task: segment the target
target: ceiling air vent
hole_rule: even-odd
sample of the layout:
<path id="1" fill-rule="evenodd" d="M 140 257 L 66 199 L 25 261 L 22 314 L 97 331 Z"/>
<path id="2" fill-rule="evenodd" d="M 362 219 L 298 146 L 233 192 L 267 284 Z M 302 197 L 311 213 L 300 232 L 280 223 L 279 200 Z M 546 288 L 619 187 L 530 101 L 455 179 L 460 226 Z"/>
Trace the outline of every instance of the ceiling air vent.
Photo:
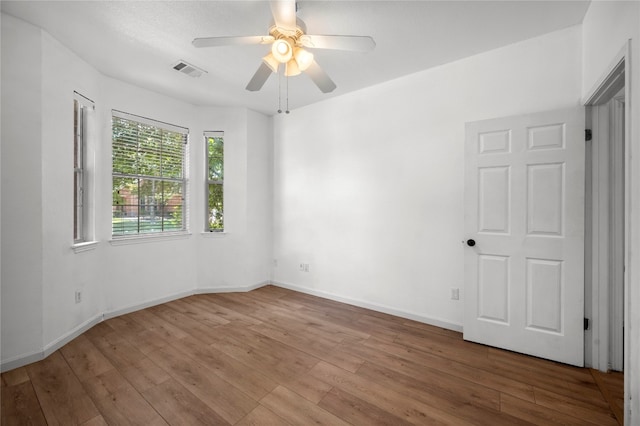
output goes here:
<path id="1" fill-rule="evenodd" d="M 172 68 L 187 75 L 191 77 L 200 77 L 202 74 L 208 72 L 188 63 L 180 59 Z"/>

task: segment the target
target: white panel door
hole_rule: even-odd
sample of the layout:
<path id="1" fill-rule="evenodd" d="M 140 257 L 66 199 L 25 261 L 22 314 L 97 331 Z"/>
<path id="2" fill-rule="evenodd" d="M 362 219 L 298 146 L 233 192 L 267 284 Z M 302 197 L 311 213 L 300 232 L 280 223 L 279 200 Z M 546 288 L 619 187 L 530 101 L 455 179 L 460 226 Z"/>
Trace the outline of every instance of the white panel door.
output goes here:
<path id="1" fill-rule="evenodd" d="M 583 366 L 584 252 L 584 109 L 577 108 L 466 123 L 465 170 L 465 296 L 464 339 L 579 366 Z"/>

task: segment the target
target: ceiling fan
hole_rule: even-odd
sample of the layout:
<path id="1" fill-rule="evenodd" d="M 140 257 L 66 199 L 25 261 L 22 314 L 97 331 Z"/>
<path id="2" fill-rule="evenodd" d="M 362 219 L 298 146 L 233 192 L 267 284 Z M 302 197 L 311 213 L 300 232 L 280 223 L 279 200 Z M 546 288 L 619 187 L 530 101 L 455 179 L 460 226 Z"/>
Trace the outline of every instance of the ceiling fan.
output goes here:
<path id="1" fill-rule="evenodd" d="M 335 84 L 323 69 L 316 62 L 312 53 L 304 48 L 315 49 L 326 49 L 367 52 L 375 49 L 375 42 L 372 37 L 366 36 L 340 35 L 312 35 L 306 34 L 306 26 L 303 21 L 296 17 L 297 4 L 295 0 L 274 0 L 270 2 L 274 23 L 269 29 L 269 35 L 261 36 L 230 36 L 195 38 L 192 43 L 196 48 L 238 45 L 271 44 L 271 52 L 262 58 L 261 64 L 245 88 L 250 91 L 259 91 L 272 73 L 278 73 L 280 65 L 284 65 L 284 74 L 288 77 L 295 76 L 305 72 L 324 94 L 331 92 L 336 88 Z"/>

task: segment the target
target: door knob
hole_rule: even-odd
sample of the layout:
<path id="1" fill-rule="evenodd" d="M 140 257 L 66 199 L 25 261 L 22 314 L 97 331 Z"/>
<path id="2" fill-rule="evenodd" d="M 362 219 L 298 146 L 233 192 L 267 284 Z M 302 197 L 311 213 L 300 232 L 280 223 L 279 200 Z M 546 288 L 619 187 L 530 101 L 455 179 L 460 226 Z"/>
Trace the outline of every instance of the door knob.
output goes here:
<path id="1" fill-rule="evenodd" d="M 471 239 L 468 239 L 466 243 L 467 243 L 467 245 L 471 247 L 475 246 L 476 243 L 475 240 Z"/>

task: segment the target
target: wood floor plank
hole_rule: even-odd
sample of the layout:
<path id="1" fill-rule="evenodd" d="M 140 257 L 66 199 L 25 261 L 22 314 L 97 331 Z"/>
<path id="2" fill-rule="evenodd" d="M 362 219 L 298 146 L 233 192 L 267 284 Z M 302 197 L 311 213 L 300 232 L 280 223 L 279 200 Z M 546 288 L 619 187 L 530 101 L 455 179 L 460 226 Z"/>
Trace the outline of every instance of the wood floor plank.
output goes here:
<path id="1" fill-rule="evenodd" d="M 286 426 L 291 424 L 264 406 L 259 405 L 240 421 L 235 426 Z"/>
<path id="2" fill-rule="evenodd" d="M 471 422 L 451 415 L 439 409 L 424 404 L 412 398 L 398 393 L 390 389 L 385 381 L 380 382 L 372 381 L 329 364 L 322 361 L 311 370 L 310 374 L 340 389 L 411 423 L 416 424 L 451 425 L 471 424 Z"/>
<path id="3" fill-rule="evenodd" d="M 108 425 L 138 425 L 167 426 L 166 422 L 137 392 L 131 389 L 124 389 L 118 391 L 109 397 L 101 399 L 95 401 L 97 406 Z"/>
<path id="4" fill-rule="evenodd" d="M 337 388 L 332 388 L 322 399 L 318 404 L 321 407 L 342 419 L 354 425 L 374 425 L 403 426 L 412 425 L 409 422 L 371 404 L 344 391 Z"/>
<path id="5" fill-rule="evenodd" d="M 59 351 L 56 351 L 44 360 L 27 366 L 27 370 L 46 420 L 49 425 L 77 425 L 93 418 L 100 414 L 93 401 L 88 397 L 79 381 Z"/>
<path id="6" fill-rule="evenodd" d="M 578 378 L 574 375 L 564 376 L 562 372 L 573 373 L 574 367 L 566 366 L 558 371 L 548 372 L 546 367 L 555 363 L 530 357 L 529 358 L 538 362 L 542 361 L 539 369 L 533 370 L 522 361 L 514 362 L 514 357 L 508 356 L 509 352 L 505 351 L 505 356 L 500 360 L 489 358 L 488 352 L 495 349 L 468 342 L 454 342 L 447 338 L 436 337 L 430 338 L 402 335 L 392 343 L 377 342 L 376 348 L 403 357 L 414 359 L 422 354 L 433 355 L 443 358 L 451 359 L 477 369 L 493 373 L 540 388 L 550 390 L 596 404 L 603 402 L 602 394 L 597 388 L 592 378 L 588 378 L 582 373 Z M 368 345 L 375 343 L 372 339 L 363 344 Z"/>
<path id="7" fill-rule="evenodd" d="M 134 321 L 144 325 L 149 329 L 157 332 L 161 337 L 163 339 L 170 341 L 178 340 L 188 336 L 188 333 L 182 330 L 176 325 L 159 317 L 149 309 L 138 311 L 129 314 Z"/>
<path id="8" fill-rule="evenodd" d="M 501 394 L 501 411 L 512 416 L 529 422 L 538 425 L 545 425 L 552 426 L 556 425 L 573 426 L 585 426 L 590 423 L 564 413 L 549 409 L 540 405 L 519 399 L 506 394 Z"/>
<path id="9" fill-rule="evenodd" d="M 148 357 L 119 370 L 124 377 L 139 392 L 143 392 L 150 388 L 160 384 L 170 379 L 170 375 L 151 360 Z"/>
<path id="10" fill-rule="evenodd" d="M 477 392 L 469 394 L 465 389 L 457 393 L 449 391 L 438 391 L 432 384 L 367 363 L 358 371 L 357 375 L 375 383 L 387 382 L 387 387 L 400 395 L 417 400 L 432 408 L 447 413 L 451 416 L 459 418 L 458 421 L 464 421 L 461 419 L 474 419 L 474 424 L 488 426 L 513 426 L 526 423 L 517 418 L 499 411 L 499 394 L 489 390 L 484 395 L 479 388 Z"/>
<path id="11" fill-rule="evenodd" d="M 229 323 L 229 321 L 208 311 L 206 307 L 200 304 L 198 296 L 192 296 L 185 298 L 172 301 L 166 304 L 167 306 L 178 311 L 192 319 L 210 327 L 215 327 L 219 325 L 224 325 Z"/>
<path id="12" fill-rule="evenodd" d="M 1 424 L 8 426 L 39 425 L 47 425 L 46 421 L 31 382 L 28 380 L 16 384 L 3 387 L 1 394 Z"/>
<path id="13" fill-rule="evenodd" d="M 121 317 L 113 318 L 107 321 L 110 327 L 130 343 L 135 345 L 136 349 L 145 354 L 169 344 L 165 337 L 158 333 L 152 325 L 145 326 L 133 319 L 134 314 L 129 314 Z"/>
<path id="14" fill-rule="evenodd" d="M 230 356 L 210 345 L 203 346 L 201 342 L 191 336 L 182 340 L 180 345 L 173 346 L 183 352 L 188 356 L 197 361 L 206 368 L 223 379 L 256 400 L 259 400 L 273 390 L 277 386 L 277 382 L 264 375 L 258 370 L 240 362 Z"/>
<path id="15" fill-rule="evenodd" d="M 144 398 L 154 407 L 167 423 L 177 426 L 184 425 L 228 425 L 230 423 L 220 416 L 178 382 L 171 379 L 149 389 L 143 393 Z"/>
<path id="16" fill-rule="evenodd" d="M 258 314 L 263 322 L 266 322 L 273 326 L 283 329 L 291 330 L 293 332 L 318 337 L 316 338 L 336 344 L 342 342 L 348 336 L 344 333 L 336 332 L 335 327 L 327 327 L 319 321 L 316 321 L 296 311 L 290 311 L 280 308 L 273 308 L 266 306 L 257 311 Z"/>
<path id="17" fill-rule="evenodd" d="M 455 360 L 468 365 L 476 365 L 480 363 L 487 364 L 486 360 L 488 356 L 488 347 L 473 343 L 452 339 L 448 337 L 435 335 L 433 336 L 421 336 L 413 334 L 398 334 L 394 340 L 395 343 L 405 348 L 405 352 L 409 352 L 413 350 L 417 350 L 439 356 Z"/>
<path id="18" fill-rule="evenodd" d="M 217 313 L 226 318 L 232 323 L 238 323 L 242 325 L 253 325 L 261 323 L 261 320 L 255 316 L 255 309 L 243 302 L 241 294 L 229 293 L 219 294 L 207 295 L 209 300 L 218 308 Z"/>
<path id="19" fill-rule="evenodd" d="M 12 386 L 20 384 L 26 382 L 30 380 L 28 374 L 26 367 L 19 367 L 19 368 L 6 372 L 1 375 L 1 379 L 2 387 L 7 386 Z"/>
<path id="20" fill-rule="evenodd" d="M 97 376 L 89 378 L 81 383 L 97 406 L 100 413 L 108 424 L 119 424 L 158 425 L 167 424 L 156 411 L 124 377 L 119 371 L 113 369 Z"/>
<path id="21" fill-rule="evenodd" d="M 535 402 L 533 386 L 490 372 L 472 367 L 462 363 L 446 358 L 432 355 L 425 352 L 408 352 L 397 350 L 389 350 L 389 345 L 393 346 L 393 343 L 376 341 L 376 339 L 371 339 L 364 343 L 348 343 L 340 346 L 346 350 L 356 354 L 361 357 L 377 364 L 408 375 L 413 375 L 415 371 L 421 371 L 425 368 L 435 370 L 465 381 L 481 385 L 493 390 L 503 392 L 531 402 Z M 400 356 L 377 349 L 381 346 L 391 352 L 400 353 Z"/>
<path id="22" fill-rule="evenodd" d="M 119 368 L 125 368 L 140 361 L 145 358 L 145 355 L 131 342 L 114 330 L 113 332 L 97 337 L 90 338 L 91 341 L 102 354 L 113 365 Z"/>
<path id="23" fill-rule="evenodd" d="M 442 405 L 446 399 L 456 403 L 489 409 L 498 412 L 500 403 L 499 392 L 486 387 L 454 378 L 443 373 L 427 369 L 422 370 L 418 367 L 410 376 L 367 361 L 356 374 L 364 377 L 377 378 L 381 381 L 393 382 L 398 385 L 400 393 L 432 395 L 437 397 L 437 405 Z"/>
<path id="24" fill-rule="evenodd" d="M 608 425 L 617 425 L 618 421 L 607 404 L 599 405 L 590 404 L 575 398 L 542 389 L 534 388 L 536 404 L 542 406 L 571 415 L 577 418 L 603 426 Z"/>
<path id="25" fill-rule="evenodd" d="M 111 397 L 118 392 L 121 391 L 129 390 L 132 386 L 121 373 L 118 369 L 113 369 L 93 377 L 90 377 L 83 381 L 82 385 L 87 394 L 94 400 L 98 400 Z"/>
<path id="26" fill-rule="evenodd" d="M 336 349 L 336 344 L 330 341 L 318 339 L 318 336 L 311 337 L 303 334 L 296 334 L 265 323 L 250 328 L 255 331 L 281 343 L 307 353 L 319 359 L 322 359 L 333 364 L 350 371 L 355 372 L 364 361 L 363 359 L 345 352 Z"/>
<path id="27" fill-rule="evenodd" d="M 135 334 L 141 333 L 149 328 L 140 323 L 134 320 L 135 313 L 132 314 L 128 314 L 117 317 L 111 318 L 105 321 L 105 325 L 106 324 L 115 331 L 120 333 Z M 103 336 L 110 333 L 102 333 Z"/>
<path id="28" fill-rule="evenodd" d="M 602 394 L 592 377 L 588 378 L 586 376 L 576 377 L 570 374 L 562 374 L 572 372 L 576 367 L 566 366 L 565 370 L 555 371 L 551 371 L 546 367 L 550 361 L 540 364 L 540 368 L 536 369 L 525 368 L 522 362 L 517 363 L 500 361 L 493 359 L 489 359 L 488 363 L 478 365 L 478 368 L 492 371 L 496 371 L 503 375 L 528 383 L 535 387 L 548 390 L 563 395 L 578 399 L 591 404 L 600 405 L 606 404 Z M 531 357 L 533 361 L 541 361 L 541 360 Z"/>
<path id="29" fill-rule="evenodd" d="M 594 369 L 589 370 L 602 393 L 604 398 L 620 425 L 624 423 L 624 375 L 619 372 L 602 373 Z"/>
<path id="30" fill-rule="evenodd" d="M 98 425 L 141 424 L 145 426 L 173 424 L 296 425 L 318 424 L 467 425 L 609 425 L 622 424 L 623 374 L 604 374 L 464 341 L 460 333 L 273 286 L 244 293 L 206 294 L 191 296 L 103 321 L 42 361 L 0 375 L 2 390 L 2 424 Z"/>
<path id="31" fill-rule="evenodd" d="M 253 326 L 247 327 L 231 327 L 225 326 L 218 330 L 219 340 L 214 345 L 242 362 L 249 364 L 256 362 L 264 368 L 268 369 L 280 377 L 289 378 L 306 372 L 318 362 L 317 358 L 305 352 L 264 335 L 253 330 Z"/>
<path id="32" fill-rule="evenodd" d="M 241 419 L 258 405 L 257 402 L 227 382 L 223 380 L 195 361 L 173 347 L 166 347 L 150 353 L 149 357 L 192 393 L 195 395 L 229 423 L 233 424 Z"/>
<path id="33" fill-rule="evenodd" d="M 149 308 L 149 311 L 171 324 L 185 333 L 186 337 L 190 336 L 198 339 L 204 343 L 209 344 L 214 341 L 215 327 L 199 322 L 180 312 L 165 305 L 161 305 L 155 307 Z"/>
<path id="34" fill-rule="evenodd" d="M 261 323 L 261 321 L 234 310 L 234 306 L 232 303 L 230 309 L 220 304 L 225 302 L 218 299 L 218 294 L 202 294 L 199 301 L 212 313 L 230 322 L 230 324 L 234 324 L 240 326 L 247 326 L 259 324 Z"/>
<path id="35" fill-rule="evenodd" d="M 85 336 L 90 339 L 98 338 L 111 333 L 115 331 L 110 325 L 110 320 L 109 320 L 98 323 L 84 333 Z"/>
<path id="36" fill-rule="evenodd" d="M 280 365 L 281 361 L 275 356 L 268 352 L 258 349 L 247 341 L 226 329 L 219 330 L 218 340 L 211 346 L 217 350 L 222 352 L 239 362 L 258 370 L 268 377 L 277 382 L 278 381 L 293 377 L 297 374 L 294 370 L 296 368 L 289 369 Z"/>
<path id="37" fill-rule="evenodd" d="M 109 426 L 108 424 L 102 415 L 99 415 L 81 424 L 81 426 Z"/>
<path id="38" fill-rule="evenodd" d="M 351 313 L 341 315 L 334 311 L 324 311 L 305 307 L 298 311 L 298 313 L 318 322 L 325 324 L 334 329 L 339 330 L 343 333 L 356 338 L 366 339 L 372 336 L 391 339 L 395 338 L 395 333 L 380 329 L 375 329 L 356 320 L 362 315 L 358 314 L 357 316 Z"/>
<path id="39" fill-rule="evenodd" d="M 271 306 L 290 311 L 296 311 L 302 308 L 303 305 L 293 300 L 287 299 L 286 296 L 291 292 L 274 286 L 266 286 L 257 291 L 248 292 L 247 294 L 255 300 L 261 301 Z"/>
<path id="40" fill-rule="evenodd" d="M 115 368 L 108 360 L 93 344 L 86 336 L 81 335 L 59 350 L 69 365 L 80 381 L 90 377 L 96 376 L 109 370 Z"/>
<path id="41" fill-rule="evenodd" d="M 334 387 L 306 373 L 304 373 L 294 377 L 283 380 L 279 382 L 289 389 L 304 397 L 306 399 L 314 403 L 319 403 L 323 398 L 323 397 Z"/>
<path id="42" fill-rule="evenodd" d="M 308 401 L 294 392 L 282 386 L 278 386 L 276 389 L 262 399 L 260 403 L 291 424 L 304 425 L 310 424 L 332 426 L 349 426 L 349 423 L 346 422 L 318 406 Z"/>

